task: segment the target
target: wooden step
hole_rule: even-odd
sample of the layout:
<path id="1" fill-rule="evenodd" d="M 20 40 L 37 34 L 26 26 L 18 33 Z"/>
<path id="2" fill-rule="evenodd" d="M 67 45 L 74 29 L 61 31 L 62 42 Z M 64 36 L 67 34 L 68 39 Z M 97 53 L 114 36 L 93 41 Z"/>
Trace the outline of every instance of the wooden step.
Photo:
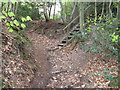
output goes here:
<path id="1" fill-rule="evenodd" d="M 79 29 L 81 28 L 77 27 L 74 29 L 78 29 L 81 30 Z"/>
<path id="2" fill-rule="evenodd" d="M 56 46 L 62 47 L 66 45 L 64 44 L 60 44 Z"/>
<path id="3" fill-rule="evenodd" d="M 79 32 L 81 30 L 77 29 L 74 29 L 73 32 Z"/>
<path id="4" fill-rule="evenodd" d="M 73 36 L 69 36 L 66 38 L 70 39 L 74 37 Z"/>
<path id="5" fill-rule="evenodd" d="M 68 41 L 64 40 L 60 43 L 66 43 Z"/>
<path id="6" fill-rule="evenodd" d="M 68 35 L 74 35 L 72 32 Z"/>

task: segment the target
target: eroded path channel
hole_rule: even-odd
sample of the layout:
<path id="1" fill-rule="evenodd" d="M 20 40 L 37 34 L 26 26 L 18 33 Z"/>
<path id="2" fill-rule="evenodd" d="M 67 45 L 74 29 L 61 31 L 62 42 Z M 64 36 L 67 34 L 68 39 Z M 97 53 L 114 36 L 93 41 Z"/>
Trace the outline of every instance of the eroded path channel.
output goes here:
<path id="1" fill-rule="evenodd" d="M 83 83 L 84 83 L 85 79 L 83 74 L 81 72 L 86 66 L 87 60 L 86 53 L 80 49 L 79 48 L 75 48 L 75 49 L 71 51 L 68 49 L 72 47 L 69 46 L 61 50 L 59 49 L 53 51 L 52 48 L 56 47 L 59 42 L 59 40 L 57 39 L 50 39 L 44 35 L 38 34 L 34 32 L 31 33 L 28 33 L 29 38 L 32 40 L 35 52 L 35 59 L 37 60 L 37 64 L 41 67 L 40 68 L 37 72 L 38 72 L 35 77 L 33 81 L 31 86 L 34 87 L 55 87 L 59 88 L 70 87 L 85 87 Z"/>

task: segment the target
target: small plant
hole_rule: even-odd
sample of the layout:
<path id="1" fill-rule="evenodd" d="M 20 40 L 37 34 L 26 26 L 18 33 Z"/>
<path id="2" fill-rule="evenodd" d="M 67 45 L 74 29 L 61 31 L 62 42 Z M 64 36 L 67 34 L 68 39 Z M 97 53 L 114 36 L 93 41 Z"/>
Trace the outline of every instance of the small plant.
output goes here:
<path id="1" fill-rule="evenodd" d="M 29 41 L 27 37 L 25 36 L 27 35 L 23 35 L 25 34 L 21 31 L 26 28 L 26 24 L 25 26 L 24 22 L 33 20 L 28 16 L 26 18 L 22 17 L 21 20 L 23 22 L 18 21 L 15 17 L 15 14 L 12 12 L 11 11 L 7 12 L 3 10 L 2 12 L 2 16 L 1 14 L 0 19 L 5 26 L 7 26 L 7 28 L 8 32 L 13 33 L 13 32 L 16 33 L 16 36 L 12 36 L 19 41 L 26 42 L 24 41 Z"/>
<path id="2" fill-rule="evenodd" d="M 13 32 L 15 27 L 17 29 L 20 30 L 21 30 L 22 27 L 22 29 L 26 28 L 26 25 L 22 23 L 21 23 L 16 19 L 15 18 L 15 14 L 12 12 L 7 12 L 3 10 L 2 12 L 2 16 L 0 16 L 0 20 L 1 18 L 3 22 L 4 21 L 3 25 L 4 23 L 6 25 L 9 32 Z M 32 19 L 28 16 L 25 18 L 21 18 L 22 22 L 31 21 Z M 21 27 L 21 28 L 20 29 L 20 27 Z"/>
<path id="3" fill-rule="evenodd" d="M 102 18 L 103 17 L 98 17 L 98 19 L 97 20 L 93 20 L 89 18 L 86 20 L 89 24 L 87 28 L 85 28 L 85 30 L 89 38 L 88 38 L 91 42 L 92 40 L 92 45 L 89 46 L 89 45 L 86 46 L 86 44 L 83 44 L 83 46 L 81 44 L 81 48 L 84 47 L 84 46 L 87 47 L 89 47 L 85 49 L 88 49 L 84 51 L 89 51 L 93 53 L 105 53 L 107 55 L 112 53 L 113 56 L 114 54 L 117 58 L 118 54 L 118 51 L 116 47 L 119 39 L 120 37 L 118 34 L 117 36 L 118 28 L 118 22 L 116 18 L 111 19 L 111 18 L 104 17 Z M 110 51 L 111 53 L 106 52 L 106 51 Z"/>
<path id="4" fill-rule="evenodd" d="M 81 46 L 80 44 L 80 48 L 84 49 L 86 52 L 99 53 L 103 53 L 108 57 L 109 55 L 109 57 L 113 56 L 111 57 L 115 56 L 117 61 L 118 59 L 118 54 L 119 56 L 118 47 L 118 43 L 120 39 L 120 35 L 119 37 L 118 32 L 120 32 L 120 30 L 118 28 L 118 22 L 117 18 L 111 18 L 104 16 L 106 17 L 97 17 L 99 18 L 95 21 L 91 19 L 89 19 L 88 18 L 87 23 L 89 23 L 88 27 L 85 29 L 87 34 L 89 38 L 88 38 L 90 42 L 91 40 L 92 44 L 88 45 L 85 43 L 84 42 Z M 110 86 L 119 86 L 117 78 L 118 80 L 119 76 L 120 75 L 109 75 L 109 72 L 116 71 L 114 70 L 105 70 L 101 73 L 95 75 L 100 77 L 103 76 L 105 77 L 103 78 L 110 80 L 111 82 L 110 81 Z M 95 76 L 94 74 L 93 76 Z"/>

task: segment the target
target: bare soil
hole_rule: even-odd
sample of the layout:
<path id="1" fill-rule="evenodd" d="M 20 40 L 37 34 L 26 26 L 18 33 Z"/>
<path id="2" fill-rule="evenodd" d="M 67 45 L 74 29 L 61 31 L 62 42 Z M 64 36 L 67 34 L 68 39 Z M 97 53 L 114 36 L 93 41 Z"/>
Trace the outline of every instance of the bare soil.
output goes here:
<path id="1" fill-rule="evenodd" d="M 84 52 L 84 50 L 80 49 L 79 46 L 81 44 L 77 45 L 72 51 L 71 49 L 74 43 L 73 41 L 70 45 L 60 50 L 61 49 L 58 49 L 53 51 L 52 49 L 56 47 L 64 36 L 62 29 L 64 26 L 62 22 L 51 20 L 50 21 L 46 23 L 45 21 L 38 20 L 36 21 L 32 21 L 31 24 L 30 28 L 26 31 L 26 34 L 31 41 L 32 41 L 32 45 L 28 47 L 26 47 L 26 53 L 32 53 L 32 58 L 30 58 L 30 62 L 31 60 L 35 61 L 32 63 L 33 68 L 31 67 L 30 67 L 25 70 L 29 71 L 29 70 L 34 72 L 29 75 L 29 76 L 26 75 L 21 75 L 20 79 L 21 78 L 24 76 L 24 79 L 28 77 L 27 81 L 26 86 L 24 86 L 26 80 L 22 80 L 24 83 L 21 83 L 17 86 L 19 87 L 26 87 L 39 88 L 43 87 L 64 88 L 108 88 L 109 86 L 110 80 L 104 79 L 104 77 L 97 77 L 99 76 L 92 77 L 92 74 L 96 74 L 100 73 L 106 69 L 115 69 L 118 63 L 113 59 L 115 59 L 114 57 L 110 58 L 107 57 L 103 54 L 93 54 L 88 52 Z M 117 75 L 118 73 L 114 71 L 115 72 L 110 72 L 107 74 L 112 75 Z M 13 61 L 16 63 L 17 63 L 15 60 Z M 23 62 L 22 64 L 25 66 L 25 65 Z M 10 78 L 10 80 L 14 80 L 12 79 Z"/>
<path id="2" fill-rule="evenodd" d="M 51 22 L 44 24 L 44 29 L 42 28 L 37 28 L 32 31 L 34 32 L 29 32 L 35 36 L 31 36 L 37 39 L 35 39 L 36 42 L 40 42 L 35 45 L 35 47 L 40 47 L 43 45 L 44 47 L 47 51 L 46 51 L 49 58 L 48 62 L 50 62 L 51 67 L 49 75 L 46 71 L 46 77 L 48 76 L 49 78 L 48 80 L 46 79 L 50 83 L 46 84 L 46 87 L 65 88 L 71 88 L 69 87 L 78 88 L 92 88 L 105 87 L 109 87 L 108 85 L 110 81 L 105 79 L 102 76 L 101 78 L 97 77 L 92 77 L 91 74 L 96 74 L 101 72 L 109 66 L 106 65 L 113 64 L 112 67 L 110 65 L 109 69 L 111 68 L 115 68 L 115 62 L 117 65 L 117 62 L 113 60 L 116 58 L 108 58 L 103 54 L 94 54 L 87 52 L 87 53 L 83 51 L 83 50 L 79 48 L 79 44 L 74 50 L 70 50 L 72 47 L 74 43 L 74 42 L 69 45 L 61 50 L 57 49 L 59 50 L 52 51 L 52 48 L 56 47 L 64 36 L 63 32 L 61 28 L 62 26 L 60 25 L 59 27 L 59 23 L 55 21 L 51 21 Z M 117 75 L 117 72 L 111 72 L 113 75 L 113 73 Z M 39 80 L 42 78 L 37 77 L 38 81 Z M 104 61 L 108 61 L 107 63 Z M 40 43 L 41 43 L 43 44 L 39 44 Z M 40 53 L 42 52 L 37 52 Z M 47 67 L 49 66 L 44 66 Z M 43 71 L 44 73 L 44 68 Z M 100 79 L 101 81 L 98 80 Z M 59 28 L 60 26 L 60 30 Z M 45 28 L 46 27 L 48 28 Z M 105 84 L 102 84 L 103 83 Z"/>
<path id="3" fill-rule="evenodd" d="M 48 55 L 46 51 L 46 49 L 43 44 L 38 38 L 38 34 L 34 33 L 31 33 L 27 34 L 29 38 L 32 42 L 32 46 L 33 50 L 32 48 L 33 52 L 32 50 L 33 55 L 33 59 L 34 58 L 36 62 L 34 64 L 37 66 L 35 72 L 36 72 L 34 77 L 30 84 L 30 87 L 34 88 L 38 88 L 45 87 L 45 86 L 48 82 L 50 75 L 50 71 L 51 69 L 50 64 L 48 60 L 49 60 Z"/>

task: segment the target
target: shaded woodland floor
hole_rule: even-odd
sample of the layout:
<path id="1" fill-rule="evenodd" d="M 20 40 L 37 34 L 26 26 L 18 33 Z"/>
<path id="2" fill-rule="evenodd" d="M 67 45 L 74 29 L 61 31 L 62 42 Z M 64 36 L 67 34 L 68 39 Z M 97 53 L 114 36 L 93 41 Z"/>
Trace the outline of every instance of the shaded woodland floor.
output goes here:
<path id="1" fill-rule="evenodd" d="M 37 88 L 44 87 L 66 88 L 91 88 L 105 88 L 109 87 L 110 80 L 105 79 L 103 76 L 97 76 L 97 74 L 103 74 L 106 68 L 108 70 L 117 68 L 117 63 L 114 59 L 114 57 L 110 58 L 107 57 L 103 54 L 93 54 L 85 51 L 79 48 L 79 46 L 80 44 L 76 46 L 73 50 L 69 50 L 71 49 L 74 42 L 73 42 L 69 45 L 66 47 L 62 49 L 53 50 L 60 42 L 64 36 L 62 29 L 62 27 L 64 27 L 61 22 L 54 21 L 50 20 L 52 21 L 49 23 L 42 22 L 40 21 L 36 21 L 32 22 L 31 26 L 26 33 L 26 34 L 28 37 L 32 42 L 32 49 L 28 49 L 28 52 L 32 52 L 33 53 L 33 57 L 35 60 L 34 64 L 36 68 L 37 69 L 33 70 L 34 72 L 32 77 L 28 83 L 29 83 L 28 87 L 33 87 Z M 115 71 L 107 73 L 109 75 L 117 75 L 117 72 Z M 26 79 L 29 76 L 25 76 Z M 21 87 L 20 85 L 17 87 Z M 31 67 L 30 70 L 32 71 Z"/>
<path id="2" fill-rule="evenodd" d="M 99 77 L 96 75 L 101 73 L 102 74 L 105 69 L 110 69 L 117 68 L 116 66 L 117 62 L 114 61 L 114 57 L 112 58 L 105 57 L 105 55 L 101 53 L 102 54 L 93 54 L 88 52 L 84 52 L 84 50 L 80 49 L 78 44 L 74 50 L 70 50 L 72 47 L 74 42 L 73 42 L 69 45 L 66 47 L 62 49 L 52 50 L 54 48 L 59 44 L 63 37 L 63 32 L 61 28 L 59 28 L 63 25 L 59 25 L 59 23 L 55 22 L 50 22 L 50 24 L 54 26 L 52 26 L 46 25 L 48 27 L 43 30 L 39 28 L 34 32 L 29 33 L 30 38 L 34 38 L 33 44 L 35 42 L 37 42 L 38 43 L 34 46 L 37 48 L 41 47 L 43 45 L 47 55 L 45 56 L 48 56 L 48 63 L 49 61 L 51 66 L 49 67 L 50 71 L 48 75 L 49 79 L 48 78 L 49 82 L 44 86 L 48 87 L 67 88 L 67 87 L 80 88 L 96 88 L 94 87 L 104 88 L 109 87 L 108 85 L 110 81 L 104 78 L 103 76 Z M 110 72 L 109 75 L 115 75 L 118 73 L 116 72 Z M 40 56 L 41 53 L 42 52 L 38 52 Z M 46 35 L 46 31 L 47 28 L 47 34 Z M 39 81 L 39 77 L 37 77 L 38 79 Z M 44 67 L 44 66 L 45 65 L 41 66 Z M 47 64 L 46 66 L 48 67 Z M 93 76 L 94 74 L 94 78 Z M 38 33 L 35 33 L 36 32 Z M 41 61 L 41 58 L 40 59 Z"/>

